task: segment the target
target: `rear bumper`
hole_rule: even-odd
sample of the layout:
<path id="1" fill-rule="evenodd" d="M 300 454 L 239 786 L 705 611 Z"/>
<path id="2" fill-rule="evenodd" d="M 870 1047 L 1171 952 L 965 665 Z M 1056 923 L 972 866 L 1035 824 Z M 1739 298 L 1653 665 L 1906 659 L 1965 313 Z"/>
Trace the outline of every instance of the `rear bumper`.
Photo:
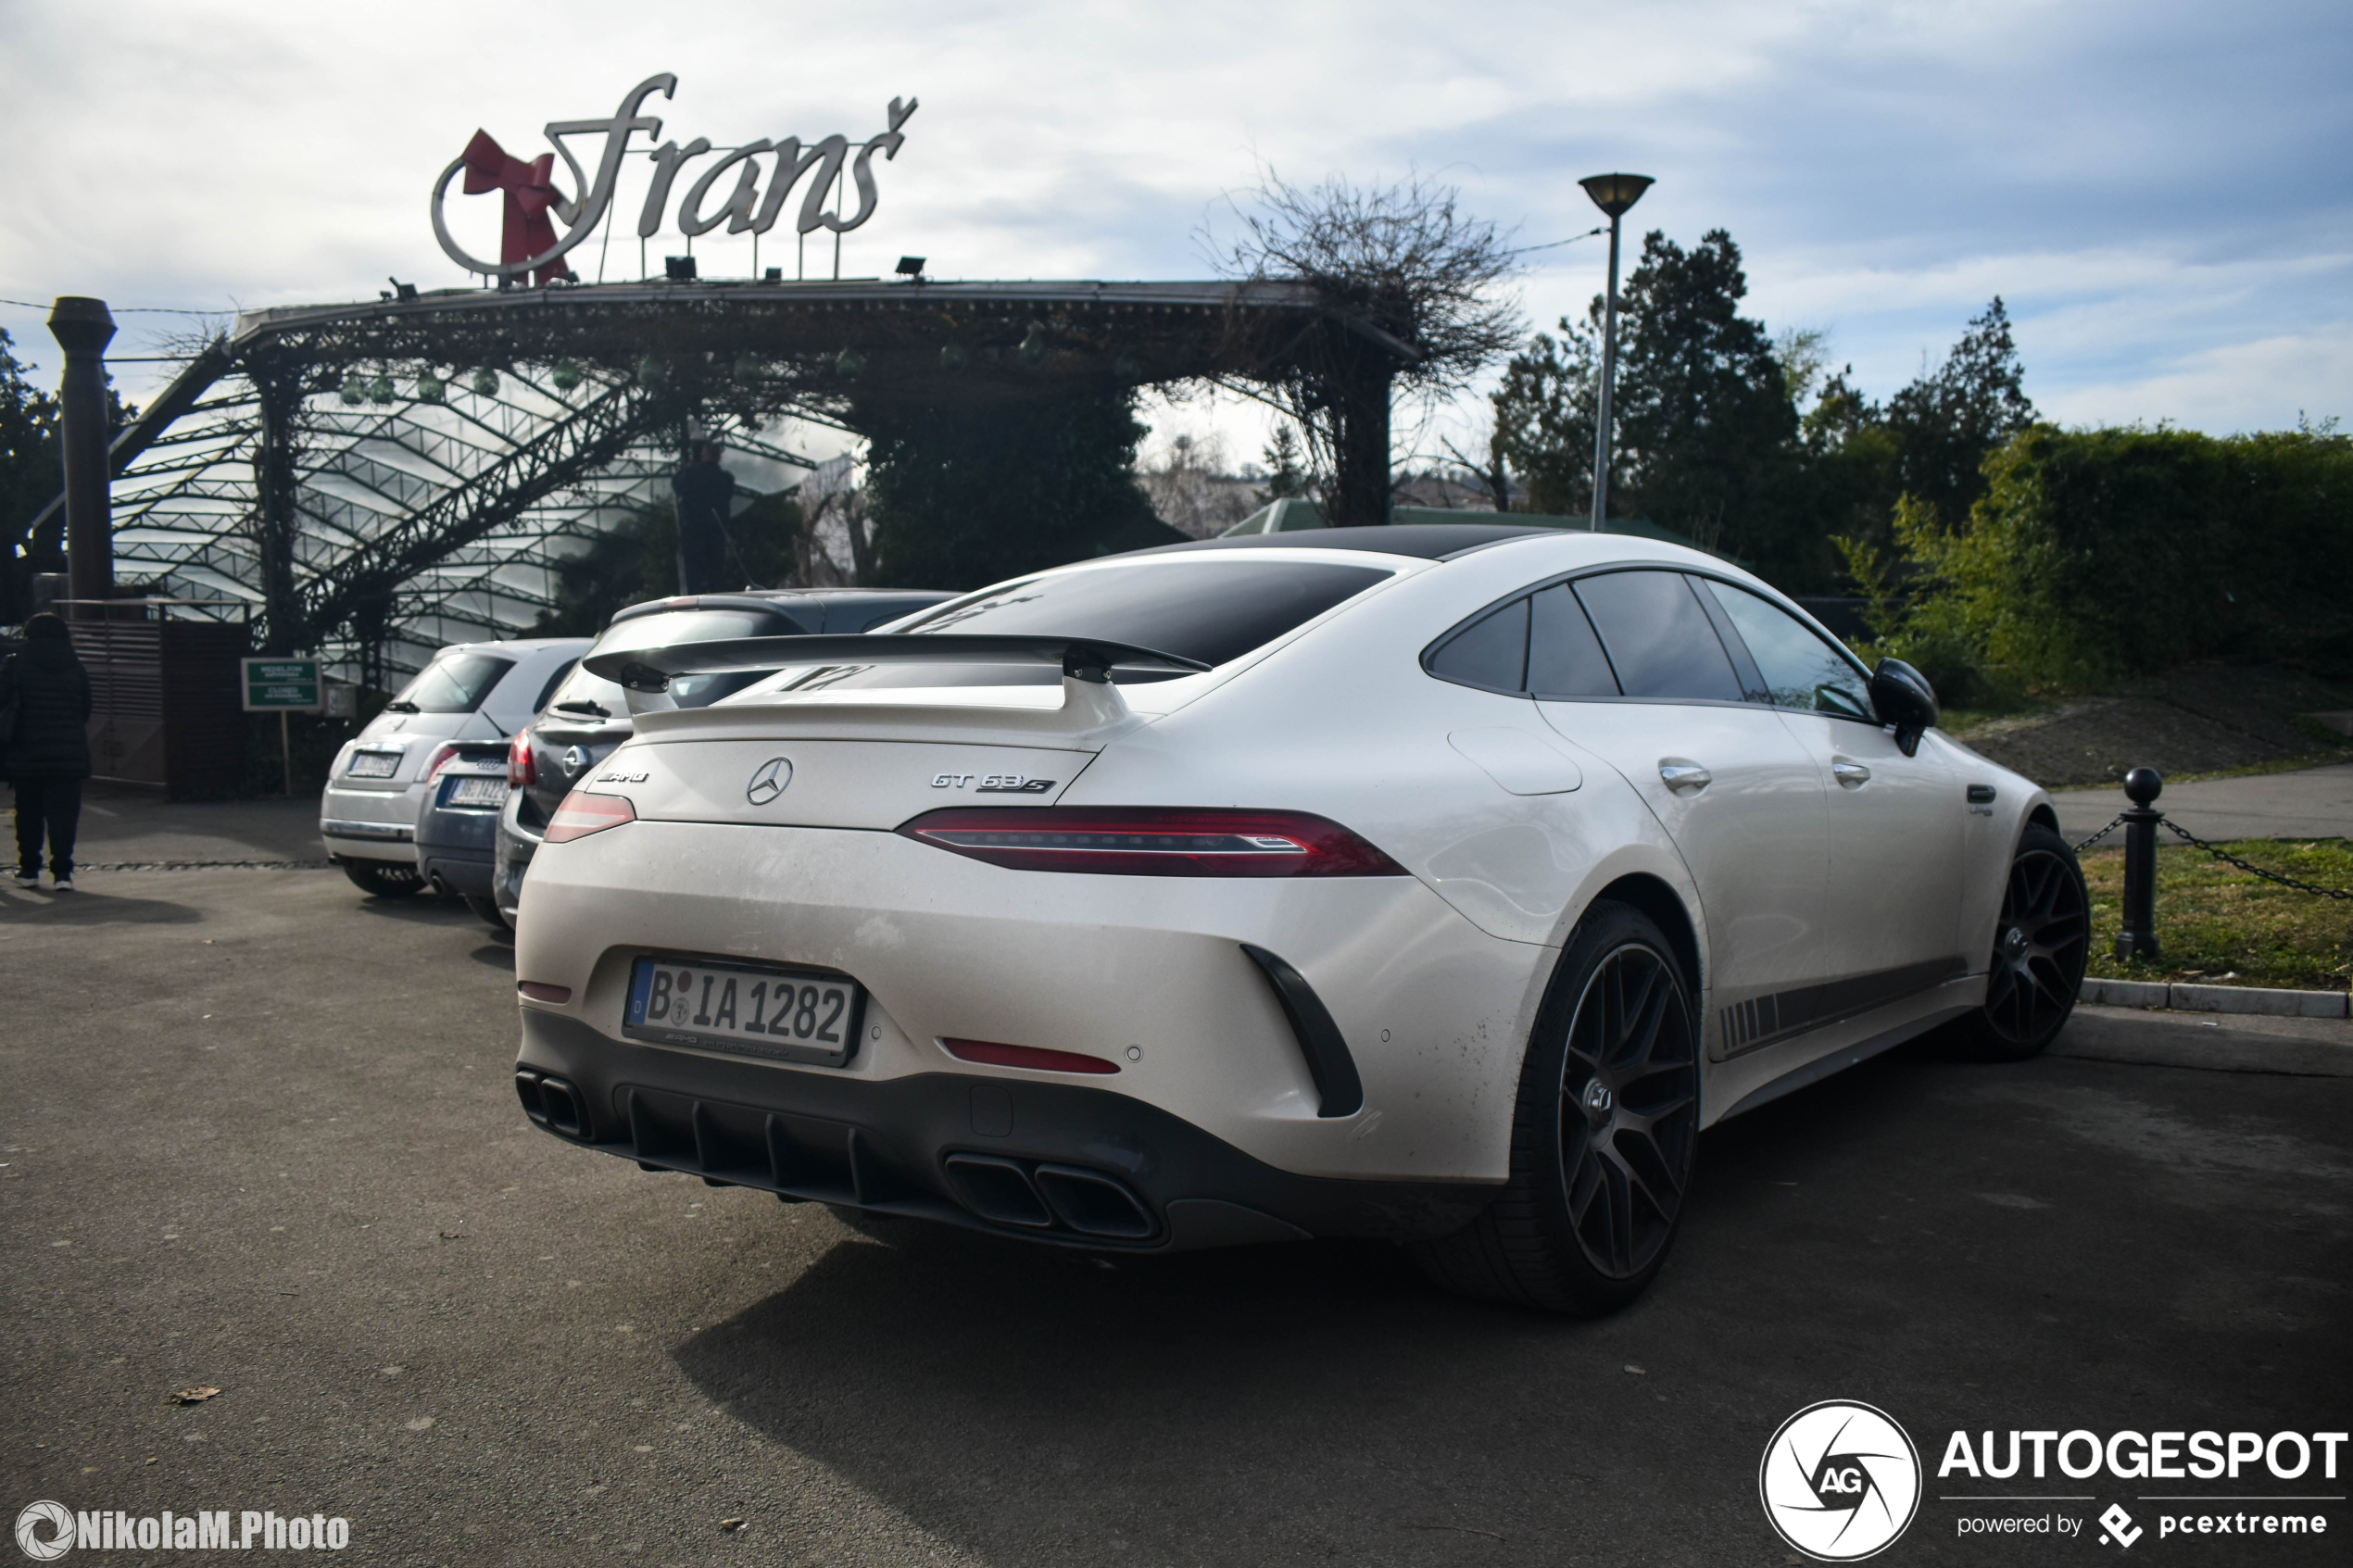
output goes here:
<path id="1" fill-rule="evenodd" d="M 455 894 L 476 897 L 489 897 L 493 891 L 493 859 L 487 851 L 464 849 L 429 844 L 419 847 L 418 860 L 420 871 L 428 880 Z"/>
<path id="2" fill-rule="evenodd" d="M 391 789 L 363 789 L 331 784 L 322 794 L 321 833 L 332 857 L 414 863 L 418 858 L 414 837 L 423 792 L 415 785 Z"/>
<path id="3" fill-rule="evenodd" d="M 1450 1234 L 1469 1222 L 1498 1190 L 1491 1184 L 1308 1177 L 1273 1167 L 1173 1114 L 1123 1094 L 1074 1085 L 931 1072 L 882 1080 L 829 1073 L 776 1071 L 764 1065 L 627 1045 L 559 1014 L 525 1008 L 516 1086 L 532 1121 L 567 1142 L 716 1183 L 774 1191 L 789 1201 L 814 1200 L 929 1219 L 1053 1245 L 1160 1251 L 1341 1235 L 1410 1241 Z"/>

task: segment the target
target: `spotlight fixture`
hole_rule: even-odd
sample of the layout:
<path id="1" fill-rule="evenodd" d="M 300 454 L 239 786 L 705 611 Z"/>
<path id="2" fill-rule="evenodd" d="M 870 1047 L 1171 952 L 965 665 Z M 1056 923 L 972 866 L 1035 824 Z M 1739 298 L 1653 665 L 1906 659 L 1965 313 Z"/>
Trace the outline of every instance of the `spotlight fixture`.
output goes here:
<path id="1" fill-rule="evenodd" d="M 895 270 L 897 274 L 906 277 L 914 282 L 921 282 L 926 259 L 923 257 L 902 256 L 899 260 Z"/>
<path id="2" fill-rule="evenodd" d="M 675 282 L 688 282 L 696 281 L 698 276 L 697 260 L 693 256 L 669 257 L 664 257 L 666 280 Z"/>

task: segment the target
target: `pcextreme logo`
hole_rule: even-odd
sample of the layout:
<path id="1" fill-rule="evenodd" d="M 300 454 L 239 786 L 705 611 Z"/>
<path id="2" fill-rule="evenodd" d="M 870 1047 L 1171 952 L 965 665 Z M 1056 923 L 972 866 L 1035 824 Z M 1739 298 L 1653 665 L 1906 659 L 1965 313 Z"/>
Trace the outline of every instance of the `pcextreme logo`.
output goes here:
<path id="1" fill-rule="evenodd" d="M 1899 1424 L 1876 1407 L 1851 1401 L 1827 1400 L 1806 1408 L 1785 1421 L 1768 1444 L 1759 1473 L 1759 1494 L 1769 1523 L 1789 1546 L 1818 1562 L 1845 1562 L 1871 1557 L 1900 1538 L 1916 1514 L 1920 1499 L 1922 1468 L 1916 1447 Z"/>

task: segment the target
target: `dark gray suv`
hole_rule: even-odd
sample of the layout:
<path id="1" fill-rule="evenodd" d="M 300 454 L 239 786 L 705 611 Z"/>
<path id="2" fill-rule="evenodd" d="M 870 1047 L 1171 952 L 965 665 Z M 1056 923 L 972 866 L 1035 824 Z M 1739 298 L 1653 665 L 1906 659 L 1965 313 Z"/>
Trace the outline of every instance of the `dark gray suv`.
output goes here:
<path id="1" fill-rule="evenodd" d="M 510 748 L 507 799 L 498 822 L 492 894 L 497 912 L 511 926 L 523 877 L 550 813 L 579 779 L 633 734 L 632 717 L 622 688 L 582 666 L 575 666 L 527 727 L 517 733 Z M 956 596 L 945 591 L 837 588 L 800 590 L 758 590 L 665 598 L 628 608 L 616 614 L 591 651 L 614 651 L 745 637 L 867 632 Z M 756 672 L 673 679 L 669 693 L 679 707 L 704 707 L 761 678 Z"/>

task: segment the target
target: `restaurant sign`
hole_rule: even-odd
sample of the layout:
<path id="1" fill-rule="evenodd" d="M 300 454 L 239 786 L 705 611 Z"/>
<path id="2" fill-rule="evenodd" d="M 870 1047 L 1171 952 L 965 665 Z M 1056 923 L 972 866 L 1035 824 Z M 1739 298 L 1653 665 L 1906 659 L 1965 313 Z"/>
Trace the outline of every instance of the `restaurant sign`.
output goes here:
<path id="1" fill-rule="evenodd" d="M 511 157 L 485 132 L 478 130 L 462 153 L 441 172 L 431 196 L 431 217 L 436 237 L 447 255 L 470 270 L 504 280 L 533 274 L 540 283 L 573 275 L 563 257 L 597 231 L 613 203 L 623 158 L 634 151 L 650 154 L 654 174 L 635 225 L 640 240 L 661 232 L 675 183 L 689 166 L 715 150 L 707 138 L 650 145 L 661 134 L 661 119 L 639 112 L 653 93 L 673 96 L 677 78 L 663 72 L 632 88 L 610 119 L 552 121 L 544 128 L 552 151 L 527 161 Z M 727 234 L 765 234 L 778 222 L 794 190 L 807 183 L 794 222 L 799 234 L 855 230 L 873 216 L 878 201 L 872 159 L 878 150 L 890 161 L 905 140 L 901 128 L 918 103 L 893 98 L 887 108 L 887 129 L 860 144 L 836 133 L 805 144 L 796 136 L 723 149 L 718 161 L 700 168 L 675 207 L 676 230 L 691 239 L 724 224 Z M 464 194 L 504 193 L 504 219 L 500 258 L 495 263 L 472 256 L 455 242 L 445 221 L 444 203 L 450 182 L 462 172 Z M 593 178 L 564 142 L 572 136 L 602 136 Z M 836 195 L 846 167 L 856 194 L 856 209 L 846 216 Z M 568 170 L 573 194 L 567 197 L 552 180 L 558 157 Z M 640 132 L 648 145 L 632 147 Z"/>

